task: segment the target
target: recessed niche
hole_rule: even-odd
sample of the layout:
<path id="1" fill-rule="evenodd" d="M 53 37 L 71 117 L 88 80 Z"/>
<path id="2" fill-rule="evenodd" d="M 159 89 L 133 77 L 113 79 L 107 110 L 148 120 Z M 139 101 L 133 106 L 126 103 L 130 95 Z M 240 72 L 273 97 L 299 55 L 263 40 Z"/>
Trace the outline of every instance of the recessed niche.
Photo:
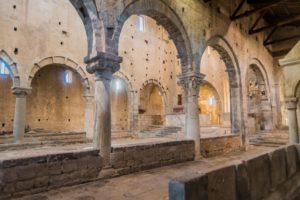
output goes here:
<path id="1" fill-rule="evenodd" d="M 14 27 L 14 31 L 17 31 L 17 27 Z"/>
<path id="2" fill-rule="evenodd" d="M 38 119 L 39 123 L 41 120 L 42 119 Z"/>
<path id="3" fill-rule="evenodd" d="M 16 9 L 16 5 L 13 5 L 13 8 Z"/>
<path id="4" fill-rule="evenodd" d="M 68 119 L 69 122 L 72 120 Z"/>
<path id="5" fill-rule="evenodd" d="M 5 123 L 2 123 L 2 127 L 5 127 Z"/>
<path id="6" fill-rule="evenodd" d="M 17 55 L 18 53 L 18 48 L 15 48 L 14 50 L 14 54 Z"/>
<path id="7" fill-rule="evenodd" d="M 61 25 L 61 22 L 59 20 L 58 24 Z"/>
<path id="8" fill-rule="evenodd" d="M 63 45 L 63 42 L 61 40 L 60 44 Z"/>

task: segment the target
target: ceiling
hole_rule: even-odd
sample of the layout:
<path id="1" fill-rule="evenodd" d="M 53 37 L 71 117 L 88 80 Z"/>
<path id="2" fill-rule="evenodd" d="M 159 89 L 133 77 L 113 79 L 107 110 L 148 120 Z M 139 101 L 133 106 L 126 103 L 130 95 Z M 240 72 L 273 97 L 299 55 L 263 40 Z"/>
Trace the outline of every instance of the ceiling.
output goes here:
<path id="1" fill-rule="evenodd" d="M 261 32 L 265 32 L 266 36 L 263 43 L 270 53 L 274 58 L 280 58 L 286 55 L 292 48 L 300 39 L 300 0 L 239 0 L 239 3 L 231 15 L 231 20 L 234 21 L 243 18 L 251 17 L 251 21 L 254 23 L 249 27 L 249 34 L 254 35 Z M 205 2 L 209 2 L 214 0 L 204 0 Z M 266 23 L 261 23 L 264 21 Z"/>

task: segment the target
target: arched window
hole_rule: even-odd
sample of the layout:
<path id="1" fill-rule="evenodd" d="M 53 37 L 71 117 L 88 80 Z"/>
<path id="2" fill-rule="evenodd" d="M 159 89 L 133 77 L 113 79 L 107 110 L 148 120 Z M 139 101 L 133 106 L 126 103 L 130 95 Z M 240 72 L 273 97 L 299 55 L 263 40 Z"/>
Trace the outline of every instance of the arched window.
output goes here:
<path id="1" fill-rule="evenodd" d="M 138 21 L 137 26 L 139 27 L 137 27 L 140 32 L 144 32 L 145 30 L 145 18 L 143 16 L 139 16 L 138 19 Z"/>
<path id="2" fill-rule="evenodd" d="M 65 73 L 65 83 L 67 84 L 71 84 L 72 82 L 72 71 L 70 70 L 66 70 Z"/>
<path id="3" fill-rule="evenodd" d="M 0 75 L 9 75 L 9 71 L 6 65 L 6 63 L 1 60 L 0 61 Z"/>

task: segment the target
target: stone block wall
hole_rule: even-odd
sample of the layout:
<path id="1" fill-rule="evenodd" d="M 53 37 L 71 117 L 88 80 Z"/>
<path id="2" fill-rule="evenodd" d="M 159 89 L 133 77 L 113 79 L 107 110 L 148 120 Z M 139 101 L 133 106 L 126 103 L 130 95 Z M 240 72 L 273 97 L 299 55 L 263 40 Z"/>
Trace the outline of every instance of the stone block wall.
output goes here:
<path id="1" fill-rule="evenodd" d="M 143 170 L 146 170 L 158 167 L 194 160 L 194 141 L 190 140 L 185 140 L 183 141 L 176 141 L 160 143 L 150 144 L 145 144 L 132 146 L 128 146 L 113 147 L 111 155 L 111 164 L 113 168 L 117 171 L 118 175 L 122 175 L 131 173 Z"/>
<path id="2" fill-rule="evenodd" d="M 102 167 L 102 163 L 97 150 L 91 150 L 87 151 L 80 151 L 45 155 L 41 155 L 33 157 L 13 159 L 9 160 L 0 160 L 0 199 L 8 199 L 14 197 L 37 193 L 51 189 L 83 183 L 97 178 Z"/>
<path id="3" fill-rule="evenodd" d="M 169 196 L 170 200 L 184 200 L 199 199 L 204 200 L 206 199 L 211 200 L 215 199 L 230 200 L 240 199 L 251 200 L 267 199 L 268 200 L 277 200 L 284 199 L 295 200 L 300 197 L 300 167 L 299 163 L 300 159 L 300 145 L 292 145 L 276 149 L 272 152 L 233 164 L 196 176 L 187 176 L 170 181 L 169 186 Z"/>
<path id="4" fill-rule="evenodd" d="M 230 135 L 226 136 L 222 136 L 206 138 L 201 138 L 201 155 L 204 157 L 210 157 L 217 156 L 237 151 L 241 149 L 241 140 L 239 135 Z"/>

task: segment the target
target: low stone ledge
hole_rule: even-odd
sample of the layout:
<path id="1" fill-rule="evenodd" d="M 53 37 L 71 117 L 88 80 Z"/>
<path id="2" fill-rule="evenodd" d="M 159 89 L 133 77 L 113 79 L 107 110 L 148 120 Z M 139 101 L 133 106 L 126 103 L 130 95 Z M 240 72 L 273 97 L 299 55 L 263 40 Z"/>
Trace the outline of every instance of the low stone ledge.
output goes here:
<path id="1" fill-rule="evenodd" d="M 142 144 L 137 145 L 133 146 L 132 145 L 128 145 L 113 147 L 111 153 L 111 162 L 112 168 L 117 170 L 118 175 L 122 175 L 131 173 L 143 170 L 148 170 L 153 168 L 165 166 L 179 163 L 194 160 L 194 141 L 190 140 L 184 140 L 180 141 L 176 141 L 156 143 Z"/>
<path id="2" fill-rule="evenodd" d="M 97 178 L 99 173 L 102 168 L 102 162 L 99 154 L 99 150 L 85 150 L 81 150 L 54 154 L 40 155 L 34 157 L 29 157 L 10 160 L 2 160 L 0 167 L 0 199 L 6 199 L 10 197 L 16 197 L 39 192 L 45 191 L 63 186 L 69 186 L 90 181 Z"/>
<path id="3" fill-rule="evenodd" d="M 201 138 L 200 143 L 201 141 L 201 146 L 200 144 L 201 150 L 201 155 L 206 158 L 209 157 L 219 156 L 233 152 L 240 151 L 241 149 L 241 140 L 239 135 L 223 135 L 225 136 L 220 136 L 205 138 Z"/>
<path id="4" fill-rule="evenodd" d="M 293 199 L 300 196 L 300 184 L 299 179 L 300 169 L 298 164 L 300 163 L 300 145 L 290 145 L 277 149 L 272 152 L 254 157 L 228 166 L 221 167 L 216 170 L 210 171 L 205 174 L 199 175 L 190 175 L 187 177 L 171 180 L 169 184 L 169 200 L 175 200 L 208 199 L 212 200 L 217 199 L 240 199 L 247 200 L 270 199 Z M 207 183 L 196 180 L 202 180 L 203 177 L 207 177 Z M 197 193 L 207 194 L 207 196 L 200 197 Z M 191 193 L 190 197 L 186 192 Z"/>

